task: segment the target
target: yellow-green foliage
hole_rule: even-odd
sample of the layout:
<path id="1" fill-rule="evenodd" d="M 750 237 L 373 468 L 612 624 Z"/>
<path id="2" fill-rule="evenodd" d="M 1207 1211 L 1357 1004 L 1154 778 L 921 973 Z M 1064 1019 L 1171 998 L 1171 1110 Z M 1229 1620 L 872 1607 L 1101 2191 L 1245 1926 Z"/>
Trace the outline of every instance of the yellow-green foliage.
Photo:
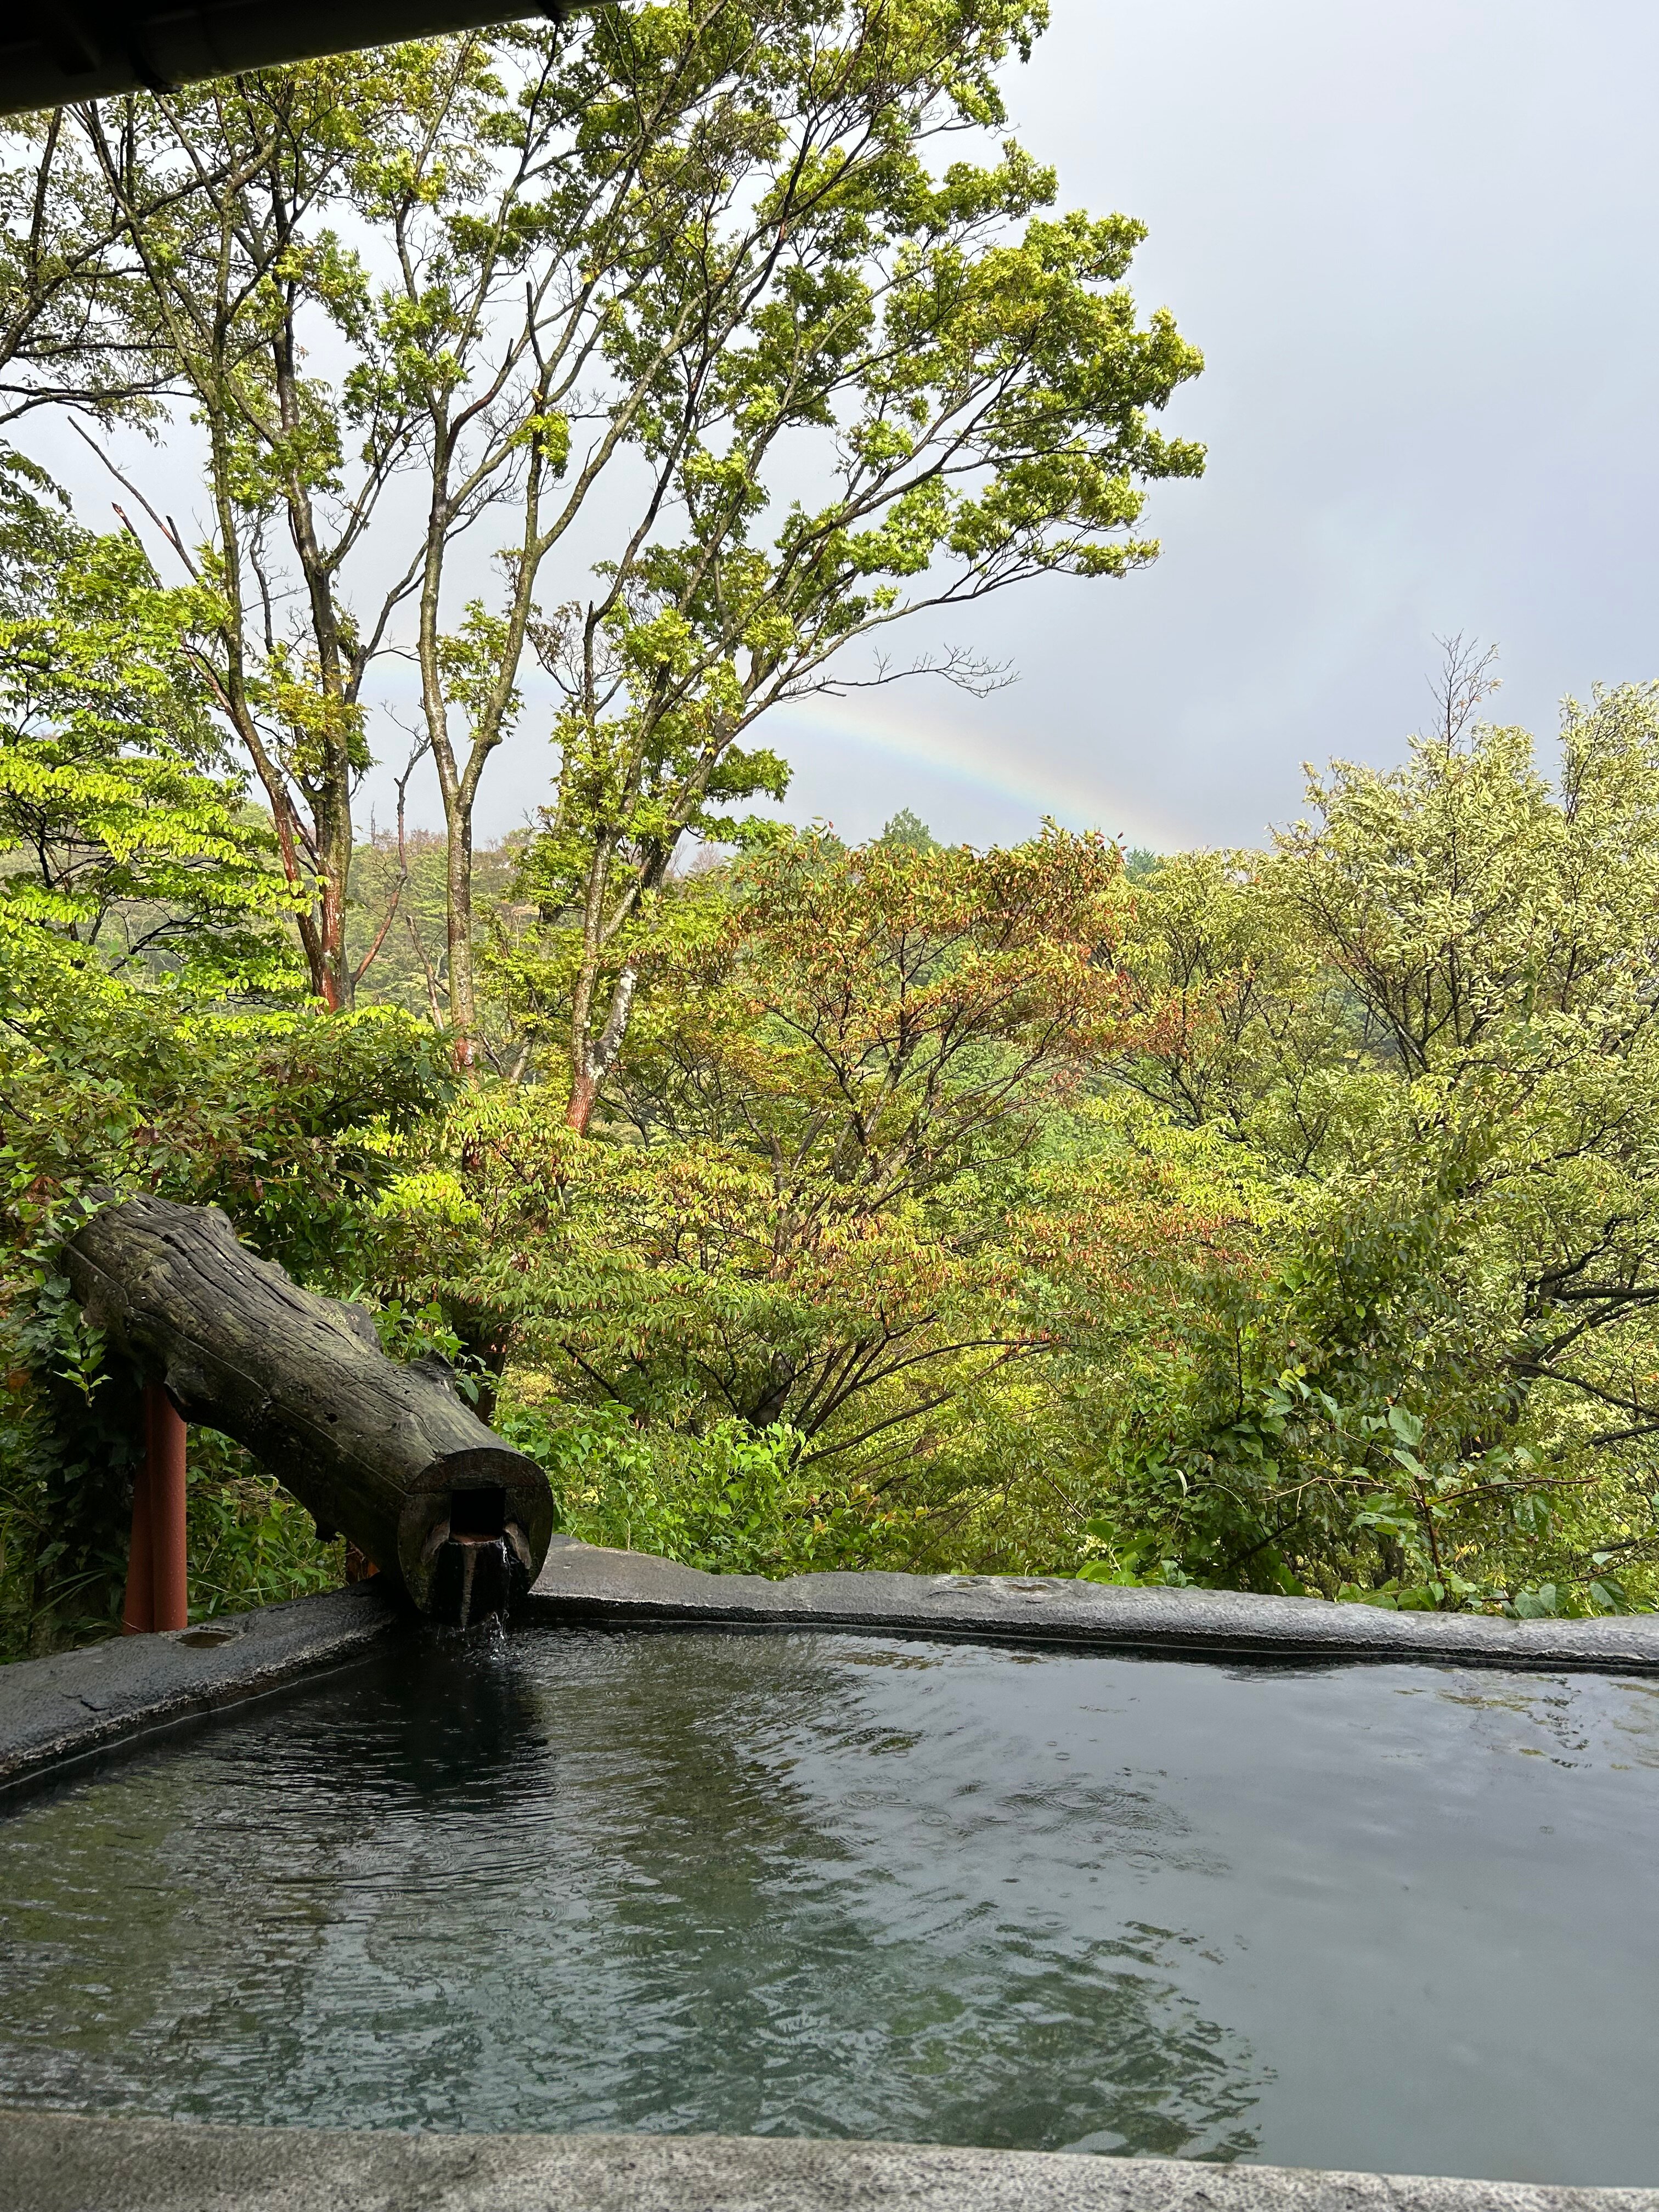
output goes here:
<path id="1" fill-rule="evenodd" d="M 1142 1462 L 1109 1472 L 1097 1539 L 1112 1559 L 1139 1566 L 1149 1522 L 1174 1570 L 1389 1595 L 1397 1601 L 1607 1608 L 1652 1587 L 1659 1338 L 1654 1326 L 1659 1061 L 1654 985 L 1659 939 L 1659 702 L 1651 690 L 1625 686 L 1566 712 L 1559 775 L 1547 779 L 1524 732 L 1451 723 L 1389 774 L 1340 764 L 1310 784 L 1310 815 L 1266 854 L 1174 860 L 1141 894 L 1133 962 L 1146 1001 L 1169 1000 L 1165 1049 L 1120 1071 L 1174 1123 L 1224 1133 L 1276 1185 L 1278 1211 L 1256 1240 L 1262 1288 L 1235 1324 L 1231 1375 L 1214 1363 L 1211 1432 L 1149 1436 Z"/>
<path id="2" fill-rule="evenodd" d="M 1654 1585 L 1659 1127 L 1659 721 L 1652 693 L 1625 688 L 1569 712 L 1555 780 L 1515 730 L 1451 727 L 1390 774 L 1339 766 L 1310 787 L 1310 816 L 1260 854 L 1176 856 L 1132 883 L 1060 838 L 980 860 L 910 838 L 852 854 L 824 840 L 785 842 L 696 887 L 696 927 L 670 932 L 594 1132 L 574 1135 L 556 1084 L 476 1088 L 383 1201 L 385 1267 L 404 1297 L 440 1301 L 519 1401 L 556 1402 L 595 1474 L 587 1524 L 703 1553 L 670 1523 L 702 1483 L 699 1438 L 787 1434 L 789 1481 L 769 1490 L 775 1562 L 832 1553 L 925 1566 L 1038 1568 L 1307 1591 L 1389 1604 L 1602 1611 L 1644 1601 Z"/>
<path id="3" fill-rule="evenodd" d="M 1569 710 L 1553 777 L 1522 732 L 1453 722 L 1389 774 L 1340 764 L 1310 785 L 1309 817 L 1260 854 L 1185 854 L 1125 870 L 1111 846 L 1058 832 L 987 855 L 938 846 L 914 820 L 866 848 L 787 831 L 663 894 L 629 1030 L 584 1134 L 572 1127 L 558 1024 L 500 1030 L 505 1071 L 447 1083 L 409 1014 L 257 1013 L 112 972 L 69 927 L 37 915 L 3 928 L 7 1316 L 15 1389 L 0 1505 L 9 1636 L 46 1643 L 108 1623 L 124 1538 L 122 1386 L 77 1324 L 52 1253 L 93 1180 L 219 1200 L 254 1241 L 314 1280 L 376 1300 L 392 1348 L 441 1347 L 501 1428 L 548 1467 L 567 1528 L 725 1571 L 777 1574 L 836 1565 L 1077 1572 L 1107 1580 L 1255 1587 L 1393 1606 L 1603 1613 L 1652 1601 L 1659 1579 L 1659 696 L 1626 687 Z M 208 1440 L 194 1469 L 192 1534 L 201 1606 L 250 1602 L 336 1571 L 290 1504 Z M 428 883 L 392 996 L 411 990 L 436 908 Z"/>

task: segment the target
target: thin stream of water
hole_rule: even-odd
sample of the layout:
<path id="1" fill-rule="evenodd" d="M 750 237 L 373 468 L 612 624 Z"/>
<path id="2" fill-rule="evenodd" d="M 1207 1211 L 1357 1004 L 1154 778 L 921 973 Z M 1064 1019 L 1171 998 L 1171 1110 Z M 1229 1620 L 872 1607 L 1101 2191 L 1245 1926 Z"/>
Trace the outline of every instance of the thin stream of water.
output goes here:
<path id="1" fill-rule="evenodd" d="M 0 2101 L 239 2122 L 473 2130 L 595 2129 L 852 2136 L 1609 2184 L 1658 2182 L 1659 1686 L 1406 1668 L 1259 1669 L 840 1636 L 527 1632 L 489 1645 L 423 1642 L 0 1815 Z"/>

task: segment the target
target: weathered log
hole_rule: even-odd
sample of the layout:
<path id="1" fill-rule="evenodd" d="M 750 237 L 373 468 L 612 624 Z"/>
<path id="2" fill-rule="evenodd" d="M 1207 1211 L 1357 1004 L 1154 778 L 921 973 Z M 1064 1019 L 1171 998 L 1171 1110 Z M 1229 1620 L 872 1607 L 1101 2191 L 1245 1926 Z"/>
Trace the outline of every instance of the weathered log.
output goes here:
<path id="1" fill-rule="evenodd" d="M 463 1401 L 443 1361 L 430 1358 L 402 1365 L 385 1356 L 366 1310 L 310 1293 L 242 1245 L 222 1212 L 143 1196 L 104 1206 L 69 1245 L 68 1272 L 84 1312 L 149 1382 L 161 1383 L 183 1417 L 228 1433 L 260 1460 L 327 1529 L 342 1531 L 434 1617 L 461 1624 L 502 1611 L 538 1574 L 553 1531 L 554 1502 L 543 1469 L 493 1435 Z"/>

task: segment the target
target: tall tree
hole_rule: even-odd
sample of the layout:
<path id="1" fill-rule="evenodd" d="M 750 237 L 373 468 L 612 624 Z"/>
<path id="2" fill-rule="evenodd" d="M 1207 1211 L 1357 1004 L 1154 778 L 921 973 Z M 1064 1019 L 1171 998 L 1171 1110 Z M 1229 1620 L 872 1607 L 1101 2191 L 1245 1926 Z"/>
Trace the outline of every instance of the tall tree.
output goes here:
<path id="1" fill-rule="evenodd" d="M 617 1107 L 630 1142 L 579 1142 L 544 1087 L 495 1085 L 468 1099 L 440 1138 L 440 1157 L 401 1187 L 394 1240 L 405 1298 L 441 1297 L 462 1333 L 486 1338 L 497 1362 L 516 1346 L 557 1359 L 645 1413 L 675 1413 L 696 1395 L 756 1429 L 782 1419 L 823 1458 L 911 1446 L 931 1415 L 986 1374 L 1048 1349 L 1026 1302 L 1006 1219 L 1046 1112 L 1092 1057 L 1125 1041 L 1124 987 L 1114 953 L 1122 920 L 1120 855 L 1109 843 L 1054 832 L 1011 852 L 878 843 L 853 853 L 818 836 L 793 839 L 698 888 L 702 927 L 686 930 L 647 1026 L 637 1033 L 618 1074 Z"/>
<path id="2" fill-rule="evenodd" d="M 314 993 L 335 1007 L 350 1005 L 356 980 L 347 957 L 345 917 L 355 783 L 368 763 L 362 691 L 398 610 L 417 586 L 421 560 L 404 557 L 362 615 L 353 605 L 345 574 L 415 447 L 417 422 L 409 404 L 391 405 L 349 351 L 380 337 L 368 271 L 336 226 L 430 188 L 420 166 L 460 149 L 479 73 L 476 48 L 465 44 L 340 59 L 168 96 L 135 98 L 78 110 L 77 118 L 142 273 L 154 336 L 190 398 L 202 436 L 210 532 L 206 546 L 192 548 L 159 503 L 133 487 L 197 586 L 196 659 L 219 710 L 246 751 L 269 803 L 289 879 L 307 898 L 297 919 Z M 309 349 L 331 341 L 349 349 L 338 387 L 311 368 Z M 404 333 L 406 356 L 419 353 L 419 333 Z"/>
<path id="3" fill-rule="evenodd" d="M 635 525 L 601 571 L 601 588 L 539 628 L 535 641 L 563 694 L 559 791 L 526 885 L 564 942 L 568 995 L 570 1123 L 584 1130 L 625 1036 L 655 906 L 684 838 L 731 834 L 733 806 L 786 781 L 776 755 L 742 742 L 766 712 L 838 681 L 881 683 L 927 668 L 975 688 L 996 678 L 973 653 L 945 653 L 895 670 L 880 651 L 887 630 L 919 610 L 959 607 L 1042 574 L 1120 576 L 1155 557 L 1156 543 L 1133 535 L 1147 480 L 1199 472 L 1200 449 L 1160 436 L 1146 420 L 1201 363 L 1162 311 L 1141 326 L 1122 281 L 1142 230 L 1123 216 L 1052 216 L 1055 179 L 1012 142 L 992 165 L 932 160 L 957 135 L 1004 125 L 998 66 L 1042 27 L 1038 7 L 957 0 L 910 11 L 850 2 L 830 9 L 783 5 L 756 15 L 757 58 L 687 145 L 706 170 L 685 197 L 641 204 L 632 296 L 604 341 L 612 374 L 645 381 L 635 439 L 643 463 Z M 716 4 L 688 12 L 689 38 L 728 20 Z M 856 672 L 833 665 L 860 640 L 875 655 Z"/>
<path id="4" fill-rule="evenodd" d="M 205 548 L 188 546 L 158 497 L 145 502 L 200 587 L 200 666 L 263 786 L 292 882 L 310 898 L 300 926 L 316 993 L 343 1006 L 356 988 L 345 922 L 354 786 L 367 767 L 379 661 L 412 651 L 421 679 L 418 740 L 434 760 L 447 826 L 447 1018 L 464 1063 L 477 1036 L 471 852 L 480 779 L 522 708 L 529 645 L 558 685 L 559 795 L 539 856 L 537 897 L 576 928 L 568 1041 L 572 1125 L 585 1127 L 629 1020 L 640 940 L 683 838 L 717 831 L 735 804 L 784 784 L 781 761 L 740 741 L 769 708 L 829 683 L 836 655 L 921 608 L 962 605 L 1038 574 L 1123 574 L 1157 551 L 1133 532 L 1146 480 L 1198 471 L 1198 448 L 1158 436 L 1146 419 L 1200 363 L 1164 313 L 1140 325 L 1121 281 L 1141 231 L 1127 218 L 1054 215 L 1054 179 L 1012 143 L 988 165 L 933 158 L 957 137 L 1003 126 L 998 70 L 1042 27 L 1039 1 L 696 0 L 679 9 L 630 0 L 581 22 L 429 43 L 77 111 L 76 125 L 142 281 L 149 338 L 188 396 L 204 441 L 211 528 Z M 497 509 L 501 538 L 493 584 L 457 550 Z M 993 674 L 969 653 L 921 661 L 972 685 Z M 580 565 L 554 580 L 547 565 L 558 547 Z"/>

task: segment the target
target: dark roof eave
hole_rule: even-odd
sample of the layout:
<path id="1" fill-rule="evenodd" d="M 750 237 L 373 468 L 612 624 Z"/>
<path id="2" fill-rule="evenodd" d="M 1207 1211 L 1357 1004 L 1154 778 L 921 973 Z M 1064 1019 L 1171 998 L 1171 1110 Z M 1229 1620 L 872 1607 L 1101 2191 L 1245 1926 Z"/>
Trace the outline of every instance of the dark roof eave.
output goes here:
<path id="1" fill-rule="evenodd" d="M 527 0 L 191 0 L 191 4 L 140 0 L 26 0 L 0 30 L 0 113 L 11 114 L 131 91 L 173 89 L 185 83 L 404 40 L 457 32 L 528 17 L 558 17 L 566 11 L 562 0 L 527 5 Z"/>

